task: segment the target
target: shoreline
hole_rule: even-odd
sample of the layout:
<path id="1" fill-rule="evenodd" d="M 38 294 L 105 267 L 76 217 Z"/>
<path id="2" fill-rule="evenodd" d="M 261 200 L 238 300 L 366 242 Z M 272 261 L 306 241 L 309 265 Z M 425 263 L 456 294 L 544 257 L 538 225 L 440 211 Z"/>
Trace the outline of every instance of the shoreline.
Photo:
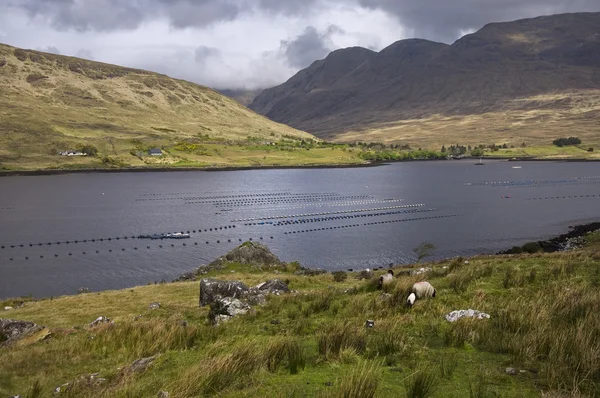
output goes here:
<path id="1" fill-rule="evenodd" d="M 375 167 L 384 165 L 390 162 L 373 162 L 369 163 L 345 164 L 325 164 L 303 165 L 276 165 L 254 166 L 235 166 L 213 167 L 142 167 L 110 168 L 92 168 L 70 169 L 51 169 L 29 170 L 6 170 L 0 171 L 0 177 L 21 176 L 58 175 L 76 173 L 106 173 L 149 172 L 175 172 L 180 171 L 184 172 L 199 171 L 217 172 L 222 171 L 272 170 L 285 169 L 318 169 Z"/>

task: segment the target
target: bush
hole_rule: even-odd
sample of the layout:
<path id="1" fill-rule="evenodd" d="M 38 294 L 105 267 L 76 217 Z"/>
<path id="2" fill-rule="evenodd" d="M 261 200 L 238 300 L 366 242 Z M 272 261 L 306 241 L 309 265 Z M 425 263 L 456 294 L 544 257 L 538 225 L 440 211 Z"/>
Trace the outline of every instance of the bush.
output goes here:
<path id="1" fill-rule="evenodd" d="M 572 145 L 578 145 L 582 143 L 580 139 L 576 137 L 570 137 L 568 138 L 560 138 L 556 139 L 551 143 L 556 146 L 560 147 Z"/>
<path id="2" fill-rule="evenodd" d="M 348 276 L 346 272 L 342 271 L 336 271 L 332 273 L 334 281 L 337 282 L 344 282 L 347 278 Z"/>
<path id="3" fill-rule="evenodd" d="M 97 148 L 95 146 L 88 144 L 87 144 L 80 147 L 79 150 L 80 151 L 85 154 L 89 156 L 96 156 L 98 152 Z"/>

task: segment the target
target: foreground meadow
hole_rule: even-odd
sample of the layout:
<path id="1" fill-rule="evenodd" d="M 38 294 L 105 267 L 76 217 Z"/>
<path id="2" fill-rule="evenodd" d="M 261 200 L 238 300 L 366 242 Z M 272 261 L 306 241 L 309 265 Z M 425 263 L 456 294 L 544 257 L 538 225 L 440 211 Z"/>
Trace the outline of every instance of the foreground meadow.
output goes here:
<path id="1" fill-rule="evenodd" d="M 224 280 L 237 279 L 251 286 L 276 277 L 288 283 L 292 293 L 268 296 L 266 304 L 214 327 L 208 320 L 209 308 L 198 306 L 199 288 L 197 281 L 155 285 L 42 300 L 7 300 L 2 306 L 15 306 L 2 317 L 30 321 L 49 327 L 51 335 L 40 341 L 24 341 L 0 348 L 0 395 L 112 397 L 152 397 L 167 391 L 169 397 L 215 396 L 232 397 L 430 397 L 568 397 L 600 395 L 600 255 L 597 235 L 589 235 L 587 247 L 575 251 L 549 254 L 483 256 L 467 259 L 459 258 L 396 269 L 394 282 L 378 291 L 377 278 L 384 269 L 363 280 L 359 272 L 309 275 L 299 275 L 294 264 L 282 269 L 262 270 L 234 263 L 207 275 Z M 437 289 L 436 298 L 419 300 L 411 309 L 404 302 L 414 281 L 429 280 Z M 464 319 L 451 323 L 443 317 L 452 310 L 472 308 L 490 314 L 490 319 Z M 92 327 L 88 324 L 101 315 L 115 322 Z M 130 366 L 135 360 L 150 357 L 147 366 Z M 149 309 L 152 302 L 160 302 L 160 309 Z M 374 327 L 366 328 L 365 320 L 374 320 Z M 426 266 L 426 273 L 408 272 Z"/>

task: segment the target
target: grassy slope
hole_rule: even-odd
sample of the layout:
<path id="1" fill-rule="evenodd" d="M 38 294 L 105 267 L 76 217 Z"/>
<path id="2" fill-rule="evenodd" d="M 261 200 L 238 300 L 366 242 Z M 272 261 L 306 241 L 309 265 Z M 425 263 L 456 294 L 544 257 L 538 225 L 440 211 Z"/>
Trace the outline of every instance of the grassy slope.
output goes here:
<path id="1" fill-rule="evenodd" d="M 382 124 L 337 135 L 335 141 L 345 142 L 362 141 L 371 141 L 406 144 L 437 150 L 443 146 L 458 144 L 475 146 L 481 144 L 511 145 L 517 148 L 524 142 L 531 147 L 542 147 L 546 151 L 550 151 L 552 139 L 561 137 L 576 136 L 582 140 L 585 151 L 556 150 L 549 154 L 526 151 L 526 156 L 546 157 L 550 155 L 557 157 L 574 158 L 600 158 L 600 129 L 597 124 L 600 119 L 600 90 L 586 90 L 585 91 L 540 95 L 511 101 L 504 105 L 502 110 L 478 114 L 449 116 L 437 115 Z M 594 154 L 586 152 L 589 147 L 595 148 Z"/>
<path id="2" fill-rule="evenodd" d="M 595 235 L 595 245 L 576 252 L 511 256 L 485 256 L 469 259 L 468 265 L 461 259 L 431 264 L 433 271 L 427 276 L 399 276 L 387 290 L 392 296 L 384 299 L 371 281 L 357 280 L 352 273 L 346 281 L 334 283 L 331 275 L 299 276 L 289 272 L 279 273 L 256 271 L 234 264 L 213 275 L 225 279 L 239 279 L 250 285 L 272 278 L 283 278 L 299 293 L 269 298 L 267 305 L 216 328 L 207 323 L 208 308 L 198 308 L 198 282 L 146 286 L 30 302 L 4 316 L 29 320 L 49 326 L 54 331 L 52 339 L 23 347 L 0 350 L 0 395 L 24 393 L 38 380 L 43 396 L 49 396 L 55 387 L 95 371 L 108 380 L 98 388 L 79 382 L 72 396 L 154 396 L 163 389 L 175 396 L 216 395 L 234 397 L 275 396 L 285 397 L 324 396 L 373 396 L 367 392 L 376 388 L 375 397 L 404 396 L 415 379 L 432 381 L 435 397 L 493 396 L 514 397 L 539 396 L 540 391 L 576 391 L 598 395 L 600 379 L 600 293 L 597 288 L 600 283 L 600 236 Z M 437 298 L 418 302 L 412 310 L 402 306 L 408 288 L 414 281 L 427 278 L 438 290 Z M 491 320 L 448 322 L 442 316 L 451 310 L 472 308 L 491 313 Z M 136 359 L 160 353 L 160 357 L 150 369 L 140 374 L 125 374 L 119 370 Z M 85 325 L 101 314 L 116 320 L 114 326 L 91 329 Z M 515 376 L 506 375 L 505 367 L 527 370 Z M 364 328 L 365 319 L 375 319 L 375 329 Z M 163 306 L 151 312 L 147 305 L 158 300 Z M 290 374 L 291 364 L 300 365 L 298 374 Z M 348 387 L 361 387 L 364 393 L 349 392 Z M 189 326 L 179 326 L 185 318 Z"/>
<path id="3" fill-rule="evenodd" d="M 336 150 L 309 152 L 294 151 L 283 154 L 260 149 L 252 150 L 237 143 L 250 137 L 277 142 L 283 136 L 309 140 L 314 137 L 256 114 L 233 100 L 205 87 L 154 73 L 29 50 L 22 50 L 0 44 L 0 169 L 26 169 L 108 167 L 223 166 L 272 164 L 359 163 L 359 159 Z M 137 148 L 162 147 L 167 149 L 181 142 L 200 143 L 199 134 L 208 135 L 214 139 L 230 143 L 226 149 L 218 144 L 205 143 L 209 156 L 200 157 L 175 151 L 159 160 L 146 157 L 137 158 L 129 153 Z M 83 144 L 92 144 L 99 149 L 99 157 L 71 158 L 58 156 L 56 152 L 75 148 Z M 100 157 L 111 157 L 109 163 L 102 164 Z"/>

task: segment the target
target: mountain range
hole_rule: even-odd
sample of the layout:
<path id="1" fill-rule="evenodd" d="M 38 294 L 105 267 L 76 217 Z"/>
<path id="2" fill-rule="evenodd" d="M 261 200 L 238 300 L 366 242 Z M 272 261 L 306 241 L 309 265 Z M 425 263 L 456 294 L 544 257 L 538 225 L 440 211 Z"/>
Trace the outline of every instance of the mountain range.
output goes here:
<path id="1" fill-rule="evenodd" d="M 401 40 L 378 52 L 359 47 L 337 50 L 299 72 L 281 85 L 265 90 L 254 99 L 248 107 L 271 119 L 311 133 L 322 138 L 340 141 L 379 141 L 431 146 L 452 143 L 549 143 L 558 136 L 578 135 L 588 142 L 600 142 L 600 13 L 576 13 L 546 16 L 503 23 L 490 23 L 475 33 L 466 35 L 450 45 L 419 39 Z"/>

